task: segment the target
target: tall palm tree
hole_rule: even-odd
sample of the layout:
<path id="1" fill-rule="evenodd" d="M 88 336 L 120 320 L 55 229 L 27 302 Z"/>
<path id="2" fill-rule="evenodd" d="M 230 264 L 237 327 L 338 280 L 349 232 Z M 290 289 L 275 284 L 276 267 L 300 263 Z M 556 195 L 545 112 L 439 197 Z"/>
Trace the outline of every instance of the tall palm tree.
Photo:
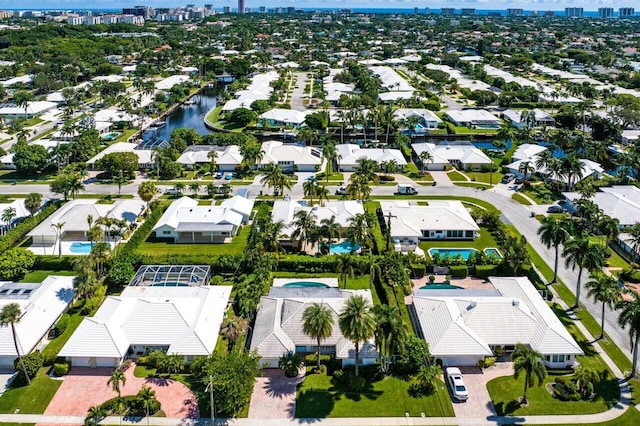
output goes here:
<path id="1" fill-rule="evenodd" d="M 274 199 L 276 199 L 278 195 L 282 195 L 286 187 L 289 191 L 292 187 L 292 185 L 287 177 L 277 165 L 271 164 L 263 169 L 263 176 L 260 182 L 270 188 L 274 188 Z"/>
<path id="2" fill-rule="evenodd" d="M 515 139 L 515 137 L 517 130 L 511 123 L 503 123 L 498 130 L 497 135 L 496 135 L 498 139 L 505 141 L 511 141 Z"/>
<path id="3" fill-rule="evenodd" d="M 619 220 L 610 216 L 603 214 L 598 221 L 596 225 L 599 234 L 603 236 L 605 241 L 603 242 L 603 246 L 607 248 L 609 241 L 616 239 L 620 232 Z"/>
<path id="4" fill-rule="evenodd" d="M 565 267 L 578 268 L 578 278 L 576 286 L 576 299 L 573 308 L 579 308 L 581 286 L 581 279 L 583 270 L 587 269 L 588 271 L 604 267 L 606 257 L 604 253 L 604 248 L 598 245 L 591 245 L 588 236 L 581 236 L 579 237 L 574 237 L 565 244 L 563 252 L 563 256 L 565 259 Z"/>
<path id="5" fill-rule="evenodd" d="M 239 146 L 241 147 L 239 149 L 243 157 L 242 162 L 246 164 L 249 168 L 253 168 L 256 164 L 260 162 L 264 156 L 264 152 L 260 144 L 256 141 L 248 141 Z"/>
<path id="6" fill-rule="evenodd" d="M 418 159 L 419 157 L 421 167 L 421 171 L 424 173 L 427 163 L 432 163 L 434 162 L 434 158 L 432 154 L 428 151 L 424 151 L 419 154 Z"/>
<path id="7" fill-rule="evenodd" d="M 571 236 L 570 233 L 570 222 L 563 220 L 559 220 L 550 216 L 545 216 L 541 221 L 541 225 L 538 230 L 537 233 L 540 237 L 541 242 L 549 249 L 554 246 L 555 252 L 554 275 L 551 283 L 557 282 L 557 275 L 559 263 L 559 249 L 560 245 L 566 243 Z"/>
<path id="8" fill-rule="evenodd" d="M 317 366 L 319 370 L 321 364 L 320 362 L 321 342 L 331 336 L 333 329 L 334 321 L 330 310 L 326 307 L 319 303 L 315 303 L 306 308 L 303 314 L 303 332 L 310 337 L 317 339 Z"/>
<path id="9" fill-rule="evenodd" d="M 63 230 L 65 223 L 66 222 L 60 222 L 58 223 L 53 223 L 51 226 L 54 230 L 56 234 L 56 237 L 58 241 L 59 251 L 59 257 L 61 257 L 62 245 L 62 238 Z"/>
<path id="10" fill-rule="evenodd" d="M 544 365 L 544 357 L 541 353 L 529 348 L 521 343 L 518 343 L 511 357 L 513 363 L 514 373 L 514 379 L 517 380 L 524 371 L 525 376 L 524 391 L 521 403 L 527 404 L 527 391 L 529 387 L 535 385 L 536 378 L 539 386 L 542 384 L 547 375 L 546 369 Z"/>
<path id="11" fill-rule="evenodd" d="M 118 394 L 118 398 L 121 398 L 121 386 L 124 386 L 126 383 L 126 377 L 123 371 L 116 369 L 112 373 L 108 381 L 107 380 L 107 385 L 111 385 L 112 390 Z"/>
<path id="12" fill-rule="evenodd" d="M 518 172 L 522 174 L 523 176 L 523 181 L 526 183 L 533 174 L 535 172 L 535 168 L 533 164 L 529 161 L 524 161 L 519 164 Z"/>
<path id="13" fill-rule="evenodd" d="M 138 194 L 142 200 L 146 203 L 146 210 L 149 211 L 149 205 L 151 201 L 156 194 L 157 190 L 155 184 L 151 181 L 144 181 L 139 185 L 138 190 Z"/>
<path id="14" fill-rule="evenodd" d="M 322 235 L 326 236 L 328 240 L 329 244 L 331 244 L 334 238 L 339 238 L 342 228 L 340 224 L 335 221 L 335 215 L 333 215 L 329 218 L 325 218 L 320 221 Z"/>
<path id="15" fill-rule="evenodd" d="M 355 347 L 355 375 L 359 376 L 360 344 L 365 342 L 373 336 L 376 328 L 376 322 L 369 303 L 360 295 L 354 295 L 347 300 L 339 317 L 339 326 L 344 337 L 352 341 Z"/>
<path id="16" fill-rule="evenodd" d="M 292 223 L 294 230 L 292 234 L 292 238 L 299 241 L 299 248 L 301 251 L 305 243 L 311 240 L 313 234 L 317 227 L 317 216 L 313 212 L 304 210 L 298 210 L 293 217 L 294 219 Z"/>
<path id="17" fill-rule="evenodd" d="M 33 93 L 25 90 L 21 90 L 14 93 L 13 97 L 13 101 L 15 105 L 19 107 L 24 109 L 25 113 L 25 118 L 27 120 L 29 103 L 33 101 L 35 98 Z"/>
<path id="18" fill-rule="evenodd" d="M 207 153 L 207 157 L 210 161 L 210 165 L 211 173 L 213 174 L 215 170 L 216 165 L 216 161 L 218 157 L 218 152 L 214 150 L 212 150 Z"/>
<path id="19" fill-rule="evenodd" d="M 33 217 L 37 213 L 41 206 L 43 198 L 42 194 L 38 193 L 30 193 L 25 199 L 24 203 L 26 208 Z"/>
<path id="20" fill-rule="evenodd" d="M 223 322 L 221 330 L 222 334 L 227 338 L 228 342 L 228 352 L 230 352 L 239 338 L 247 332 L 248 323 L 246 319 L 242 317 L 235 317 L 231 318 L 229 317 Z"/>
<path id="21" fill-rule="evenodd" d="M 638 353 L 640 349 L 639 345 L 640 333 L 640 296 L 634 292 L 631 292 L 632 297 L 631 301 L 626 300 L 619 303 L 616 307 L 621 311 L 618 319 L 618 323 L 623 329 L 629 327 L 628 331 L 632 348 L 633 358 L 632 375 L 636 377 L 638 364 Z"/>
<path id="22" fill-rule="evenodd" d="M 7 231 L 11 229 L 12 223 L 17 214 L 16 209 L 12 207 L 7 207 L 2 213 L 1 219 L 6 225 L 6 229 Z"/>
<path id="23" fill-rule="evenodd" d="M 381 358 L 381 364 L 383 371 L 388 372 L 390 363 L 393 356 L 402 352 L 409 334 L 406 325 L 402 319 L 398 306 L 376 305 L 373 310 L 376 319 L 375 342 Z"/>
<path id="24" fill-rule="evenodd" d="M 317 190 L 319 186 L 315 179 L 313 180 L 306 180 L 303 184 L 303 193 L 305 197 L 309 197 L 310 199 L 310 204 L 313 205 L 313 199 L 316 194 L 317 194 Z"/>
<path id="25" fill-rule="evenodd" d="M 353 260 L 352 255 L 348 254 L 342 254 L 337 257 L 336 271 L 339 275 L 339 279 L 343 284 L 343 288 L 347 289 L 346 288 L 347 284 L 347 279 L 354 277 L 354 264 Z"/>
<path id="26" fill-rule="evenodd" d="M 14 346 L 23 372 L 28 384 L 32 384 L 26 368 L 18 343 L 18 338 L 15 327 L 15 324 L 20 321 L 22 314 L 20 305 L 16 303 L 10 303 L 5 305 L 0 312 L 0 326 L 4 327 L 11 326 L 11 328 Z"/>
<path id="27" fill-rule="evenodd" d="M 191 182 L 189 185 L 189 189 L 191 190 L 193 197 L 196 197 L 198 192 L 200 188 L 200 186 L 198 182 Z"/>
<path id="28" fill-rule="evenodd" d="M 574 154 L 569 154 L 561 160 L 561 168 L 567 178 L 567 185 L 570 192 L 572 190 L 576 179 L 582 179 L 585 166 L 579 158 Z"/>
<path id="29" fill-rule="evenodd" d="M 620 300 L 622 296 L 622 292 L 618 280 L 611 276 L 601 273 L 592 276 L 592 279 L 586 282 L 585 286 L 588 291 L 588 296 L 602 303 L 601 324 L 601 332 L 600 339 L 604 338 L 604 324 L 606 307 L 613 308 Z"/>
<path id="30" fill-rule="evenodd" d="M 369 225 L 369 219 L 366 213 L 359 213 L 348 219 L 350 223 L 347 229 L 347 238 L 354 247 L 357 243 L 362 247 L 371 247 L 372 238 L 371 229 Z"/>
<path id="31" fill-rule="evenodd" d="M 322 156 L 327 162 L 326 166 L 325 171 L 326 182 L 328 183 L 330 174 L 333 172 L 333 165 L 337 155 L 337 150 L 335 144 L 330 140 L 326 140 L 322 145 Z"/>
<path id="32" fill-rule="evenodd" d="M 150 409 L 153 403 L 156 398 L 155 397 L 156 391 L 147 386 L 143 384 L 143 386 L 138 393 L 137 396 L 142 402 L 143 408 L 145 409 L 147 422 L 147 426 L 149 426 L 150 418 Z"/>

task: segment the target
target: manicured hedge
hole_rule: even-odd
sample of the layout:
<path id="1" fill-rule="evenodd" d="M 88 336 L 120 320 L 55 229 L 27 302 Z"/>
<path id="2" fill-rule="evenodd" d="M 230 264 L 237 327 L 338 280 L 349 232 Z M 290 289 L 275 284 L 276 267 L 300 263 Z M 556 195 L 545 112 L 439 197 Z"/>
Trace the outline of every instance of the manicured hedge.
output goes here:
<path id="1" fill-rule="evenodd" d="M 465 265 L 453 265 L 455 266 L 450 266 L 450 275 L 455 278 L 465 278 L 469 275 L 469 271 L 467 266 Z"/>
<path id="2" fill-rule="evenodd" d="M 142 242 L 146 241 L 156 224 L 170 204 L 170 202 L 155 202 L 151 204 L 151 212 L 143 224 L 134 233 L 128 241 L 120 250 L 118 254 L 118 257 L 130 255 Z"/>
<path id="3" fill-rule="evenodd" d="M 66 256 L 60 257 L 51 255 L 49 256 L 37 256 L 36 261 L 33 267 L 34 270 L 42 270 L 65 271 L 69 271 L 73 270 L 72 263 L 76 256 Z"/>
<path id="4" fill-rule="evenodd" d="M 411 266 L 410 264 L 412 278 L 418 279 L 424 277 L 426 273 L 426 266 L 423 264 L 412 264 Z"/>
<path id="5" fill-rule="evenodd" d="M 477 278 L 486 279 L 490 276 L 495 276 L 497 273 L 497 266 L 495 265 L 476 265 L 475 268 L 475 275 Z"/>
<path id="6" fill-rule="evenodd" d="M 19 224 L 4 235 L 0 242 L 0 254 L 13 247 L 24 239 L 27 234 L 59 208 L 63 203 L 57 200 L 52 200 L 39 213 L 34 216 L 26 218 L 19 223 Z"/>

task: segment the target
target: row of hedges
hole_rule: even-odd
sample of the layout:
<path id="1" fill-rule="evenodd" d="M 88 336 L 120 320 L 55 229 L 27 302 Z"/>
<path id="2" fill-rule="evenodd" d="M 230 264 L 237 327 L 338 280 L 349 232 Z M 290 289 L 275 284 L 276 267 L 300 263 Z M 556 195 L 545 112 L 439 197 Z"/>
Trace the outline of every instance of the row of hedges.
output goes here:
<path id="1" fill-rule="evenodd" d="M 133 253 L 140 244 L 147 240 L 151 233 L 153 228 L 169 206 L 171 202 L 165 202 L 156 201 L 151 204 L 151 212 L 147 217 L 144 222 L 131 237 L 125 245 L 121 249 L 118 254 L 118 257 L 125 257 Z"/>
<path id="2" fill-rule="evenodd" d="M 0 253 L 12 248 L 23 240 L 28 232 L 32 230 L 48 217 L 56 211 L 63 203 L 57 200 L 51 200 L 37 215 L 23 219 L 18 225 L 6 233 L 0 242 Z"/>

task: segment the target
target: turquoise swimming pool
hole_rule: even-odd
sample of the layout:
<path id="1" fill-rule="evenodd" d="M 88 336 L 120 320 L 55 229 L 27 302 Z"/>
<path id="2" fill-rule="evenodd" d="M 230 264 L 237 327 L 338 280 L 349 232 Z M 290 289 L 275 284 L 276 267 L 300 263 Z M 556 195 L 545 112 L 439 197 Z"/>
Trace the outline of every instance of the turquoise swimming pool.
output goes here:
<path id="1" fill-rule="evenodd" d="M 107 141 L 111 141 L 116 139 L 122 134 L 118 132 L 112 132 L 105 134 L 103 137 L 103 139 Z"/>
<path id="2" fill-rule="evenodd" d="M 457 248 L 453 249 L 443 248 L 432 248 L 428 250 L 429 255 L 433 258 L 437 254 L 442 257 L 447 256 L 447 255 L 452 258 L 457 257 L 459 254 L 464 260 L 468 260 L 471 253 L 475 253 L 477 256 L 478 250 L 471 248 Z M 503 258 L 497 248 L 487 248 L 482 251 L 488 256 L 490 257 Z"/>
<path id="3" fill-rule="evenodd" d="M 352 252 L 357 251 L 361 248 L 359 244 L 352 245 L 352 243 L 348 241 L 338 243 L 330 244 L 329 249 L 330 254 L 348 254 Z"/>
<path id="4" fill-rule="evenodd" d="M 91 251 L 93 244 L 90 242 L 74 242 L 70 245 L 69 249 L 71 253 L 80 254 L 87 254 L 91 253 Z"/>
<path id="5" fill-rule="evenodd" d="M 292 282 L 282 285 L 282 287 L 295 288 L 305 288 L 309 287 L 322 288 L 328 288 L 330 287 L 326 284 L 318 282 L 310 281 L 295 281 L 297 282 Z"/>
<path id="6" fill-rule="evenodd" d="M 464 287 L 461 287 L 449 284 L 444 283 L 440 283 L 438 284 L 431 284 L 420 287 L 420 289 L 435 290 L 450 290 L 461 289 Z"/>

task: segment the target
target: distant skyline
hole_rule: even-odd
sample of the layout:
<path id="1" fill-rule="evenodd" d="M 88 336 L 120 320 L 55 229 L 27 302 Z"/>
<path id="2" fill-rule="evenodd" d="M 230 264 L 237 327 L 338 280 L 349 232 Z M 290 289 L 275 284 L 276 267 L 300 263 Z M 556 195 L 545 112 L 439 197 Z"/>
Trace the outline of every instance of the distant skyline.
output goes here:
<path id="1" fill-rule="evenodd" d="M 505 10 L 509 8 L 521 8 L 525 10 L 543 10 L 564 11 L 565 7 L 581 7 L 586 11 L 596 11 L 600 7 L 612 7 L 616 11 L 621 7 L 634 7 L 638 10 L 640 6 L 637 0 L 509 0 L 505 1 L 483 0 L 426 0 L 422 1 L 408 0 L 351 0 L 347 2 L 339 0 L 246 0 L 246 7 L 256 9 L 260 6 L 271 8 L 281 6 L 293 6 L 297 8 L 330 8 L 377 9 L 411 9 L 418 7 L 423 10 L 427 7 L 431 9 L 439 9 L 443 7 L 466 8 L 475 8 L 481 10 Z M 67 0 L 21 0 L 20 2 L 0 0 L 0 9 L 116 9 L 138 5 L 143 5 L 153 7 L 175 7 L 190 4 L 201 6 L 206 3 L 212 3 L 217 10 L 227 5 L 235 10 L 238 0 L 189 0 L 185 1 L 167 0 Z"/>

